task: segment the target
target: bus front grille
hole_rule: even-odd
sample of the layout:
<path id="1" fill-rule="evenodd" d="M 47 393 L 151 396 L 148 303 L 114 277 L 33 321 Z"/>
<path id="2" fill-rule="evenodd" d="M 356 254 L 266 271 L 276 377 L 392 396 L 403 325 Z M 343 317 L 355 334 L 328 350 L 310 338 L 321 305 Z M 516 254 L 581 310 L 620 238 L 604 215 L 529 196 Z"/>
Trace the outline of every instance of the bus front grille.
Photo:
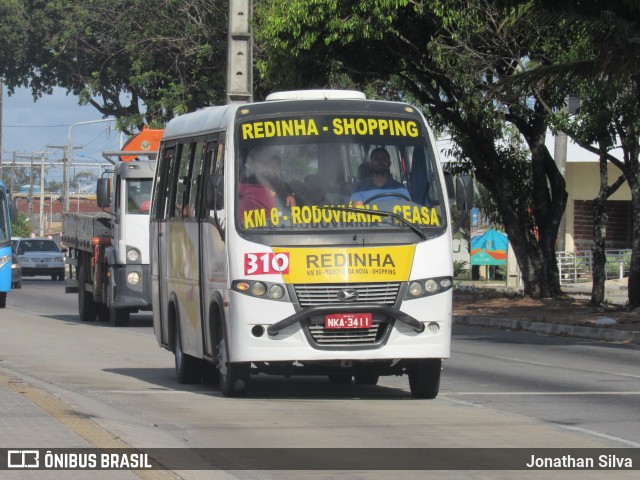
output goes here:
<path id="1" fill-rule="evenodd" d="M 358 284 L 315 284 L 295 285 L 295 291 L 301 308 L 306 308 L 321 305 L 341 303 L 337 293 L 345 289 L 355 290 L 359 296 L 350 304 L 365 303 L 375 303 L 383 305 L 391 306 L 395 305 L 400 287 L 400 283 L 362 283 Z"/>

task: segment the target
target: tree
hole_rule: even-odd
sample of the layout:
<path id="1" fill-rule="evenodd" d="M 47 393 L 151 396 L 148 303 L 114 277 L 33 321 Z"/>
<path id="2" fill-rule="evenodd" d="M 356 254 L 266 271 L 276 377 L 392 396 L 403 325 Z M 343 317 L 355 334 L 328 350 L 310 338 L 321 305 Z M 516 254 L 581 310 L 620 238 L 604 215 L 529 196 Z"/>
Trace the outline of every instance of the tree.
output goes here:
<path id="1" fill-rule="evenodd" d="M 219 0 L 152 1 L 148 0 L 80 0 L 72 2 L 57 0 L 6 0 L 0 6 L 0 72 L 10 92 L 19 86 L 29 86 L 35 99 L 50 93 L 55 85 L 81 97 L 81 103 L 93 105 L 102 115 L 118 117 L 125 131 L 131 132 L 145 124 L 160 126 L 175 115 L 213 104 L 223 103 L 225 95 L 227 27 L 228 1 Z"/>
<path id="2" fill-rule="evenodd" d="M 557 115 L 553 123 L 582 147 L 599 155 L 601 177 L 600 192 L 594 203 L 594 240 L 593 251 L 595 263 L 592 303 L 597 304 L 604 300 L 604 279 L 606 217 L 604 209 L 606 200 L 624 181 L 628 182 L 631 193 L 632 219 L 632 248 L 628 286 L 628 304 L 630 308 L 640 307 L 640 145 L 640 41 L 640 4 L 632 0 L 579 2 L 572 0 L 537 0 L 538 6 L 554 13 L 559 20 L 563 32 L 571 39 L 567 49 L 550 52 L 554 60 L 551 65 L 545 65 L 520 75 L 514 82 L 529 85 L 541 82 L 570 87 L 583 101 L 577 116 Z M 612 184 L 608 184 L 607 161 L 621 169 L 623 175 Z M 622 158 L 617 158 L 610 153 L 616 146 L 622 149 Z M 529 3 L 516 0 L 497 0 L 512 5 Z"/>
<path id="3" fill-rule="evenodd" d="M 388 98 L 405 98 L 422 105 L 436 127 L 447 130 L 455 141 L 457 157 L 471 169 L 476 178 L 492 195 L 522 271 L 525 293 L 533 297 L 557 296 L 561 293 L 555 253 L 555 242 L 567 199 L 564 180 L 544 142 L 550 115 L 546 107 L 560 106 L 567 92 L 555 86 L 540 85 L 525 94 L 518 90 L 495 89 L 496 84 L 533 64 L 548 64 L 547 50 L 561 46 L 564 39 L 556 36 L 557 25 L 549 21 L 532 23 L 529 11 L 533 4 L 529 2 L 522 8 L 499 8 L 489 2 L 426 0 L 419 1 L 399 0 L 392 2 L 383 0 L 335 1 L 328 0 L 279 2 L 275 0 L 264 0 L 256 4 L 256 35 L 260 58 L 258 68 L 267 84 L 277 88 L 338 86 L 353 85 Z"/>
<path id="4" fill-rule="evenodd" d="M 27 237 L 31 234 L 32 230 L 31 224 L 23 213 L 18 213 L 17 218 L 12 219 L 11 225 L 12 237 L 20 237 L 22 238 Z"/>

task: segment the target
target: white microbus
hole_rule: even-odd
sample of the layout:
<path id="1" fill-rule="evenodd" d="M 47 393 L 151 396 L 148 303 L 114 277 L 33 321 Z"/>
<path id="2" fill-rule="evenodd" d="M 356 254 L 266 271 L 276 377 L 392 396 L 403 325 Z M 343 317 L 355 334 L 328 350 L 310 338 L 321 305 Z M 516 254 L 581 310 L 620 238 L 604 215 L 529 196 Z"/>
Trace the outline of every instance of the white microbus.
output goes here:
<path id="1" fill-rule="evenodd" d="M 199 382 L 204 376 L 219 382 L 226 397 L 246 394 L 251 374 L 326 375 L 332 383 L 376 384 L 380 375 L 408 375 L 413 397 L 434 398 L 438 393 L 442 359 L 450 357 L 453 265 L 449 206 L 432 134 L 419 110 L 409 104 L 366 100 L 362 93 L 348 91 L 304 91 L 273 94 L 265 102 L 207 108 L 175 118 L 165 127 L 152 194 L 150 244 L 154 328 L 159 344 L 173 352 L 179 382 Z M 468 201 L 469 186 L 460 181 L 458 201 Z"/>

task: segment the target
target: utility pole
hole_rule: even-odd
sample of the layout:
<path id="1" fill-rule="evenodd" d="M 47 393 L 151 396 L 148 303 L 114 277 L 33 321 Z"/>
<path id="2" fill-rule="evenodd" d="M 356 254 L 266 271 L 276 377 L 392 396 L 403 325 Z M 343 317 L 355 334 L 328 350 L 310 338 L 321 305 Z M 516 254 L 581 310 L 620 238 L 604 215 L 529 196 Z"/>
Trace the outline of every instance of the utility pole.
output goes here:
<path id="1" fill-rule="evenodd" d="M 115 121 L 115 118 L 108 118 L 106 119 L 78 122 L 73 124 L 69 127 L 67 144 L 66 149 L 64 175 L 64 185 L 65 183 L 64 192 L 64 211 L 69 212 L 69 169 L 70 165 L 73 161 L 73 150 L 74 148 L 72 140 L 72 130 L 75 126 Z"/>
<path id="2" fill-rule="evenodd" d="M 229 7 L 228 46 L 227 73 L 227 104 L 253 102 L 253 61 L 252 48 L 253 42 L 251 26 L 252 12 L 252 0 L 230 0 Z"/>
<path id="3" fill-rule="evenodd" d="M 68 211 L 68 199 L 70 194 L 69 190 L 68 167 L 68 145 L 47 145 L 47 148 L 51 148 L 62 149 L 63 153 L 63 175 L 62 196 L 65 207 L 65 211 Z M 83 146 L 76 146 L 75 148 L 79 149 Z"/>
<path id="4" fill-rule="evenodd" d="M 33 214 L 34 182 L 34 160 L 39 157 L 41 161 L 40 172 L 40 184 L 39 201 L 40 205 L 39 210 L 39 235 L 44 236 L 44 192 L 45 184 L 44 182 L 45 170 L 44 166 L 45 162 L 45 156 L 51 153 L 47 151 L 33 152 L 23 155 L 17 154 L 14 150 L 13 156 L 14 175 L 12 175 L 12 189 L 13 187 L 13 178 L 15 175 L 15 170 L 16 158 L 24 158 L 29 160 L 30 170 L 29 193 L 28 206 L 29 220 L 33 226 Z"/>

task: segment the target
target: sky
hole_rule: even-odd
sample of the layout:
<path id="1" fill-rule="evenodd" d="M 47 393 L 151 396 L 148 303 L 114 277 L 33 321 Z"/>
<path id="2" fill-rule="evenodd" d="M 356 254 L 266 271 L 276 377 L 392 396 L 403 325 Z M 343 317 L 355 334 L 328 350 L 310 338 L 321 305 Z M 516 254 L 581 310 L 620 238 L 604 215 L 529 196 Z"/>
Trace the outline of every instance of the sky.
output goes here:
<path id="1" fill-rule="evenodd" d="M 14 150 L 20 155 L 48 150 L 47 161 L 61 161 L 63 149 L 46 147 L 67 145 L 70 127 L 76 123 L 102 120 L 102 116 L 93 106 L 79 106 L 77 96 L 67 95 L 65 89 L 55 89 L 53 94 L 34 101 L 28 89 L 17 89 L 13 95 L 9 96 L 5 86 L 3 94 L 2 129 L 2 160 L 4 165 L 12 160 Z M 102 150 L 118 150 L 122 141 L 119 132 L 113 130 L 116 122 L 103 122 L 94 124 L 76 125 L 71 128 L 71 139 L 74 146 L 74 163 L 102 161 Z M 597 157 L 581 149 L 569 140 L 568 145 L 567 161 L 597 161 Z M 546 142 L 553 156 L 554 139 L 549 135 Z M 445 140 L 440 146 L 442 160 L 447 159 L 443 152 L 448 147 Z"/>
<path id="2" fill-rule="evenodd" d="M 67 145 L 70 128 L 75 123 L 102 120 L 102 116 L 93 106 L 79 106 L 77 97 L 66 94 L 65 89 L 56 89 L 52 95 L 42 97 L 35 103 L 29 89 L 18 89 L 10 97 L 5 87 L 3 93 L 2 130 L 2 163 L 11 162 L 14 150 L 21 155 L 37 152 L 48 151 L 52 153 L 46 157 L 49 161 L 61 160 L 63 149 L 47 147 Z M 76 125 L 71 128 L 71 139 L 74 146 L 73 160 L 91 162 L 91 157 L 101 161 L 103 150 L 118 150 L 120 143 L 120 133 L 113 130 L 116 122 L 102 122 L 97 124 Z"/>

